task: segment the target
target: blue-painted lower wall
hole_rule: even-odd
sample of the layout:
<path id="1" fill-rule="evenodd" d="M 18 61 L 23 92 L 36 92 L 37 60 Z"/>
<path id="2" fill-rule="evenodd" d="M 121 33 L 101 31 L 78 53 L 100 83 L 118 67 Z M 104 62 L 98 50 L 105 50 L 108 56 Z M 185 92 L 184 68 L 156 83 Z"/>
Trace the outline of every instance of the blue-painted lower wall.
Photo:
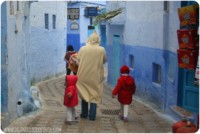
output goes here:
<path id="1" fill-rule="evenodd" d="M 130 45 L 120 45 L 120 57 L 115 57 L 113 45 L 107 45 L 107 50 L 108 72 L 108 83 L 116 83 L 112 81 L 117 79 L 118 78 L 113 79 L 112 77 L 115 75 L 111 74 L 111 73 L 114 67 L 112 66 L 114 59 L 115 58 L 119 58 L 121 67 L 123 65 L 128 65 L 129 67 L 134 66 L 131 70 L 130 75 L 134 77 L 136 82 L 137 90 L 136 95 L 155 104 L 159 107 L 164 110 L 165 110 L 170 107 L 169 106 L 178 104 L 177 103 L 177 90 L 178 72 L 177 57 L 176 53 L 171 52 L 166 50 L 155 49 L 146 47 L 141 47 Z M 160 67 L 161 77 L 161 81 L 157 83 L 153 81 L 154 77 L 156 77 L 157 68 L 154 68 L 154 65 L 159 65 Z M 132 56 L 132 61 L 130 61 L 131 59 Z"/>
<path id="2" fill-rule="evenodd" d="M 73 46 L 76 52 L 77 51 L 80 49 L 80 34 L 67 34 L 67 45 L 71 44 Z"/>

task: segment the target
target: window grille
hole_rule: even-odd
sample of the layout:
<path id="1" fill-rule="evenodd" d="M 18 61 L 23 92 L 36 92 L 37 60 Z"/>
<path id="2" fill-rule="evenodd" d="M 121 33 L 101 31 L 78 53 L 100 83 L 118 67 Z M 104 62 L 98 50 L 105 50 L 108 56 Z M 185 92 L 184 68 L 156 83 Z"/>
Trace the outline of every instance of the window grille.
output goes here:
<path id="1" fill-rule="evenodd" d="M 44 20 L 45 18 L 45 29 L 49 29 L 49 15 L 47 14 L 45 14 L 44 18 L 45 16 Z"/>
<path id="2" fill-rule="evenodd" d="M 13 15 L 14 13 L 14 5 L 13 1 L 10 1 L 10 14 Z"/>
<path id="3" fill-rule="evenodd" d="M 53 29 L 56 29 L 56 15 L 53 15 L 52 17 L 53 25 Z"/>
<path id="4" fill-rule="evenodd" d="M 164 10 L 165 12 L 169 12 L 169 1 L 164 1 Z"/>
<path id="5" fill-rule="evenodd" d="M 77 19 L 75 20 L 79 19 L 79 13 L 80 15 L 79 11 L 80 13 L 79 8 L 68 8 L 67 12 L 68 18 L 68 19 L 72 20 Z"/>
<path id="6" fill-rule="evenodd" d="M 19 11 L 19 1 L 17 1 L 17 11 Z"/>

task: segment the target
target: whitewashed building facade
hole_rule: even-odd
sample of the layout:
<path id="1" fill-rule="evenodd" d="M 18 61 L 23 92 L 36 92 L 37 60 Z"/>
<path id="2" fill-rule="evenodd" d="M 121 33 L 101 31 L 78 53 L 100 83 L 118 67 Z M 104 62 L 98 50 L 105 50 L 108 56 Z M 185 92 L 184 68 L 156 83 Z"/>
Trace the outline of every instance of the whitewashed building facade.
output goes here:
<path id="1" fill-rule="evenodd" d="M 65 73 L 65 63 L 63 59 L 65 54 L 66 46 L 66 26 L 67 2 L 63 1 L 50 1 L 46 2 L 34 1 L 4 1 L 1 5 L 1 27 L 2 31 L 1 36 L 1 81 L 1 113 L 2 128 L 18 117 L 35 110 L 38 108 L 35 104 L 30 89 L 31 85 L 35 83 L 48 78 L 57 76 Z"/>

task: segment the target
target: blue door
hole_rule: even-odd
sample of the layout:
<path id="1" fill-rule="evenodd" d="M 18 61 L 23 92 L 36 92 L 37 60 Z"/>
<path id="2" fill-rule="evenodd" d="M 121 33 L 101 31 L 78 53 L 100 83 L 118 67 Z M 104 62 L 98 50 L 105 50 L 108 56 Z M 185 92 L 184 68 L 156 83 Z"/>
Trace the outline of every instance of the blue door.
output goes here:
<path id="1" fill-rule="evenodd" d="M 179 74 L 178 79 L 179 77 L 178 86 L 178 105 L 190 111 L 199 113 L 199 86 L 194 84 L 195 78 L 195 70 L 179 68 Z M 197 2 L 193 1 L 181 1 L 181 7 L 186 6 L 194 4 L 198 4 Z M 185 27 L 180 27 L 181 29 Z M 197 27 L 199 26 L 194 26 Z"/>
<path id="2" fill-rule="evenodd" d="M 101 46 L 103 46 L 106 50 L 106 26 L 105 25 L 102 25 L 100 26 L 101 34 L 100 38 L 101 36 Z"/>
<path id="3" fill-rule="evenodd" d="M 113 40 L 112 55 L 112 60 L 111 62 L 112 66 L 111 73 L 112 77 L 111 78 L 111 83 L 112 85 L 116 85 L 118 79 L 120 75 L 120 37 L 119 35 L 115 35 L 113 36 Z"/>
<path id="4" fill-rule="evenodd" d="M 195 70 L 185 69 L 183 69 L 179 68 L 179 85 L 180 83 L 179 88 L 179 90 L 181 94 L 179 97 L 181 97 L 181 106 L 186 109 L 193 112 L 198 112 L 199 110 L 199 86 L 198 86 L 194 84 L 195 78 Z"/>
<path id="5" fill-rule="evenodd" d="M 67 45 L 72 45 L 75 51 L 79 51 L 80 47 L 80 34 L 67 34 Z"/>

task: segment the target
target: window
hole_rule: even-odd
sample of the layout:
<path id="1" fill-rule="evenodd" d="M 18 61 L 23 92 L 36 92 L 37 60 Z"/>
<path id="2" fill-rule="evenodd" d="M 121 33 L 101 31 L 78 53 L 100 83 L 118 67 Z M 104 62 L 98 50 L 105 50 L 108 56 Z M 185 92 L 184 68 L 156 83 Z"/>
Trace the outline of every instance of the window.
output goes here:
<path id="1" fill-rule="evenodd" d="M 169 11 L 169 1 L 164 1 L 164 11 L 168 13 Z"/>
<path id="2" fill-rule="evenodd" d="M 17 11 L 19 11 L 19 1 L 17 1 Z"/>
<path id="3" fill-rule="evenodd" d="M 13 15 L 14 13 L 14 6 L 13 1 L 10 1 L 10 14 Z"/>
<path id="4" fill-rule="evenodd" d="M 45 14 L 44 18 L 45 16 L 44 20 L 45 18 L 45 29 L 49 29 L 49 15 L 47 14 Z"/>
<path id="5" fill-rule="evenodd" d="M 161 82 L 161 66 L 159 64 L 153 63 L 152 66 L 153 66 L 152 70 L 153 68 L 152 73 L 153 73 L 152 76 L 152 81 L 158 84 L 162 83 Z"/>
<path id="6" fill-rule="evenodd" d="M 133 55 L 129 55 L 129 64 L 130 68 L 134 68 L 134 56 Z"/>
<path id="7" fill-rule="evenodd" d="M 54 29 L 56 29 L 56 15 L 52 15 L 53 28 Z"/>
<path id="8" fill-rule="evenodd" d="M 74 20 L 75 19 L 79 19 L 79 8 L 68 8 L 68 13 L 67 11 L 68 19 Z"/>

